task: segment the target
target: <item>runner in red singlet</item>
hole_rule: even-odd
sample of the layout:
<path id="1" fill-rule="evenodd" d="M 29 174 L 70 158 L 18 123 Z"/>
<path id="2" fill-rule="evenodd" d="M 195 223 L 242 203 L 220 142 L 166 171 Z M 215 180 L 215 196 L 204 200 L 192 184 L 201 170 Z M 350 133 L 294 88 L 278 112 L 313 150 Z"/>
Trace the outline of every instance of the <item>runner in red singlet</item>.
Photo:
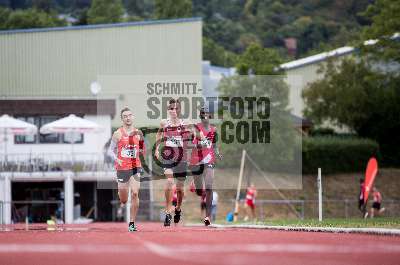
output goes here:
<path id="1" fill-rule="evenodd" d="M 118 192 L 120 201 L 123 205 L 127 203 L 128 198 L 129 187 L 131 191 L 131 202 L 130 217 L 128 231 L 137 231 L 135 220 L 139 205 L 139 199 L 138 194 L 140 186 L 140 174 L 142 170 L 141 166 L 140 155 L 144 155 L 145 148 L 144 143 L 144 138 L 142 132 L 137 129 L 133 126 L 133 114 L 129 108 L 123 108 L 121 112 L 122 127 L 115 131 L 112 137 L 108 154 L 115 160 L 115 168 L 117 172 Z"/>
<path id="2" fill-rule="evenodd" d="M 205 210 L 204 224 L 207 226 L 211 224 L 211 214 L 213 195 L 213 190 L 212 190 L 214 175 L 214 170 L 217 156 L 222 159 L 216 144 L 217 138 L 216 128 L 209 123 L 211 117 L 210 110 L 206 107 L 202 107 L 200 110 L 200 114 L 201 122 L 195 125 L 200 134 L 197 134 L 193 141 L 195 147 L 192 151 L 190 163 L 191 173 L 192 173 L 197 195 L 203 198 L 201 207 L 202 211 Z"/>

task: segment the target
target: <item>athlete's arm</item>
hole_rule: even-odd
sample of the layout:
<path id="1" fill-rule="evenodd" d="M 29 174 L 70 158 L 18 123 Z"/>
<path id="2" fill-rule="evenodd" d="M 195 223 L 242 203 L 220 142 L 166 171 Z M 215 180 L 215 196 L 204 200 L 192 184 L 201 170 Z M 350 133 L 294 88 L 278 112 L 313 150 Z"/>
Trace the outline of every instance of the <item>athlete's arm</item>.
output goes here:
<path id="1" fill-rule="evenodd" d="M 145 156 L 146 152 L 145 141 L 144 136 L 141 130 L 138 130 L 139 138 L 140 136 L 139 143 L 139 153 L 144 156 Z"/>
<path id="2" fill-rule="evenodd" d="M 156 141 L 155 146 L 156 144 L 155 151 L 155 157 L 158 158 L 159 156 L 159 146 L 161 143 L 163 135 L 164 128 L 166 125 L 166 120 L 161 120 L 160 125 L 160 127 L 156 135 Z"/>
<path id="3" fill-rule="evenodd" d="M 207 139 L 205 135 L 203 133 L 197 126 L 192 120 L 187 120 L 185 124 L 187 124 L 190 132 L 193 139 L 197 138 L 198 140 L 197 147 L 199 148 L 208 146 L 207 145 Z"/>
<path id="4" fill-rule="evenodd" d="M 119 165 L 121 162 L 118 158 L 117 153 L 118 155 L 118 144 L 117 144 L 120 138 L 120 133 L 117 131 L 115 131 L 112 137 L 109 148 L 107 154 L 112 158 L 114 162 L 117 161 Z"/>
<path id="5" fill-rule="evenodd" d="M 218 135 L 215 129 L 215 133 L 212 145 L 213 145 L 214 154 L 218 156 L 218 158 L 222 160 L 222 154 L 220 153 L 220 149 L 218 145 L 217 146 L 218 139 Z"/>
<path id="6" fill-rule="evenodd" d="M 184 141 L 186 142 L 186 147 L 190 149 L 194 148 L 197 146 L 196 129 L 196 124 L 195 124 L 190 120 L 186 120 L 184 121 L 185 127 L 185 137 Z"/>

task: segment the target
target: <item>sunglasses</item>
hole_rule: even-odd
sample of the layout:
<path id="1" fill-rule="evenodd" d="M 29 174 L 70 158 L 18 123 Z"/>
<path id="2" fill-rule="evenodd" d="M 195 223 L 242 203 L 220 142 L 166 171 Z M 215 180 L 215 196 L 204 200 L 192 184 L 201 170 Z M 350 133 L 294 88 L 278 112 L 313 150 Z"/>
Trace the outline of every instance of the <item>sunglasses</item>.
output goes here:
<path id="1" fill-rule="evenodd" d="M 180 108 L 176 107 L 169 107 L 168 110 L 178 110 Z"/>

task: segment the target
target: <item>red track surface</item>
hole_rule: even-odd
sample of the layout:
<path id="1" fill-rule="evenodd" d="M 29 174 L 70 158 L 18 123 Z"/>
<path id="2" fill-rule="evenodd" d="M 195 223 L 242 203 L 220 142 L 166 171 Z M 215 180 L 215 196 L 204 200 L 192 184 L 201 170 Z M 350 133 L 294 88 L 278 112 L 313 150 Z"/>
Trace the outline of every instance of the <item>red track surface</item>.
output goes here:
<path id="1" fill-rule="evenodd" d="M 12 226 L 0 232 L 0 265 L 22 264 L 37 265 L 91 264 L 100 265 L 141 264 L 261 264 L 297 265 L 302 264 L 342 264 L 386 264 L 400 264 L 400 237 L 353 234 L 316 233 L 245 229 L 220 229 L 200 227 L 172 227 L 164 228 L 161 223 L 139 223 L 140 232 L 128 233 L 126 224 L 106 223 L 100 223 L 83 226 L 78 225 L 59 228 L 55 231 L 46 231 L 46 226 L 31 226 L 30 231 L 25 231 L 25 226 Z"/>

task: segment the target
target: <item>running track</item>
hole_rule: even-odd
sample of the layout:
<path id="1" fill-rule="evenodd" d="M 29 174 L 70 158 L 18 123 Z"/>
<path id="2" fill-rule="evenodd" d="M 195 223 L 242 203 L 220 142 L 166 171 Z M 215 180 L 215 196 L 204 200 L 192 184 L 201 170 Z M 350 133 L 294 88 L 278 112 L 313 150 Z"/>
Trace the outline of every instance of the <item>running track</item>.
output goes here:
<path id="1" fill-rule="evenodd" d="M 222 229 L 199 227 L 173 227 L 164 228 L 161 223 L 139 223 L 140 231 L 135 233 L 126 232 L 127 225 L 119 223 L 98 223 L 84 226 L 78 225 L 59 228 L 55 231 L 47 231 L 45 226 L 31 226 L 28 232 L 23 225 L 4 227 L 0 233 L 0 265 L 24 264 L 35 265 L 93 264 L 97 265 L 148 264 L 172 264 L 176 265 L 185 264 L 227 264 L 231 265 L 240 264 L 276 264 L 283 265 L 314 264 L 318 265 L 327 264 L 331 265 L 340 264 L 374 264 L 400 264 L 400 237 L 350 234 L 292 232 L 249 229 Z"/>

